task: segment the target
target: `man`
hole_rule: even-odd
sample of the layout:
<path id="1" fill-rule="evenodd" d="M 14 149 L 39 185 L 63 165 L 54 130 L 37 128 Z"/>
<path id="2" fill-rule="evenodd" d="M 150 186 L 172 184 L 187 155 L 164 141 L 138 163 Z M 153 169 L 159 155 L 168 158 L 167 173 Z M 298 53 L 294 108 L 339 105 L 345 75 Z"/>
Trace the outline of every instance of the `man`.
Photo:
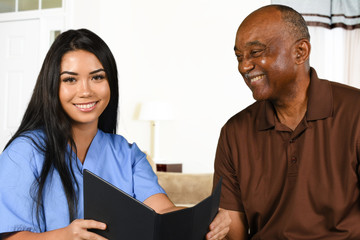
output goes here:
<path id="1" fill-rule="evenodd" d="M 360 90 L 337 83 L 318 79 L 316 72 L 309 65 L 310 39 L 306 23 L 299 13 L 288 7 L 277 5 L 269 5 L 254 11 L 241 24 L 236 35 L 235 52 L 238 62 L 238 69 L 251 91 L 256 102 L 234 116 L 222 128 L 216 153 L 214 182 L 223 177 L 222 193 L 220 207 L 229 210 L 232 221 L 227 239 L 308 239 L 325 239 L 329 240 L 352 239 L 360 239 L 360 203 L 359 196 L 360 132 Z"/>

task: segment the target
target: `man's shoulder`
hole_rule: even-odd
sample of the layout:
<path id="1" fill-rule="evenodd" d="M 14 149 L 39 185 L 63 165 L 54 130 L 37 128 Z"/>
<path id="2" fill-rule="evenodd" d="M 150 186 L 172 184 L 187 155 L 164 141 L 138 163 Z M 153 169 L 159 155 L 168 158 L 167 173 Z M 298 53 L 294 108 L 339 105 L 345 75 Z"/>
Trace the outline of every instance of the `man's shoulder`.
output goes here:
<path id="1" fill-rule="evenodd" d="M 330 83 L 334 98 L 335 97 L 339 97 L 342 99 L 348 99 L 350 100 L 354 98 L 358 98 L 356 99 L 359 100 L 360 94 L 360 89 L 352 86 L 341 83 L 331 81 L 327 81 Z"/>
<path id="2" fill-rule="evenodd" d="M 360 99 L 360 89 L 347 85 L 334 82 L 331 82 L 331 84 L 333 99 L 334 117 L 338 116 L 339 117 L 348 123 L 349 126 L 353 126 L 353 124 L 359 125 L 360 111 L 359 105 Z"/>
<path id="3" fill-rule="evenodd" d="M 266 103 L 266 101 L 257 101 L 247 107 L 234 115 L 225 123 L 225 127 L 238 126 L 243 125 L 241 124 L 245 122 L 249 123 L 254 124 L 258 116 L 263 113 Z"/>

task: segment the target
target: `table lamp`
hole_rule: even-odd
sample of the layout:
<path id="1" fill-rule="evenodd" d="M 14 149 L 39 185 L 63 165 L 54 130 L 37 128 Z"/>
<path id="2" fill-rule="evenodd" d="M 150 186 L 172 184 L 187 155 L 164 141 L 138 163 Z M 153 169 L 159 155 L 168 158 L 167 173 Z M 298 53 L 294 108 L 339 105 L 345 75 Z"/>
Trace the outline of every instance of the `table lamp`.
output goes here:
<path id="1" fill-rule="evenodd" d="M 154 162 L 160 164 L 161 160 L 159 156 L 159 148 L 160 150 L 159 143 L 159 133 L 160 121 L 169 120 L 173 120 L 174 118 L 173 110 L 172 106 L 168 103 L 164 102 L 146 102 L 141 105 L 141 107 L 139 117 L 140 120 L 143 120 L 150 121 L 153 127 L 153 146 L 152 157 Z"/>

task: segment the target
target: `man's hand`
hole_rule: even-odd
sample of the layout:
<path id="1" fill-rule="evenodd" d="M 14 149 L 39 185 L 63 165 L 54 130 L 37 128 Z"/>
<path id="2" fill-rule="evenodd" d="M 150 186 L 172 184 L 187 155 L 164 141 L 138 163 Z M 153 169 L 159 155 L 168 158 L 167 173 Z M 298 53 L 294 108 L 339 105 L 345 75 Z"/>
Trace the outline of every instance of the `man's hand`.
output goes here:
<path id="1" fill-rule="evenodd" d="M 237 211 L 234 211 L 228 210 L 229 215 L 231 219 L 230 229 L 226 237 L 227 240 L 247 240 L 248 238 L 248 224 L 246 218 L 245 213 Z"/>
<path id="2" fill-rule="evenodd" d="M 228 232 L 229 232 L 231 221 L 231 219 L 227 210 L 221 209 L 220 208 L 218 213 L 209 227 L 210 231 L 206 236 L 206 239 L 209 240 L 219 240 L 224 239 Z"/>

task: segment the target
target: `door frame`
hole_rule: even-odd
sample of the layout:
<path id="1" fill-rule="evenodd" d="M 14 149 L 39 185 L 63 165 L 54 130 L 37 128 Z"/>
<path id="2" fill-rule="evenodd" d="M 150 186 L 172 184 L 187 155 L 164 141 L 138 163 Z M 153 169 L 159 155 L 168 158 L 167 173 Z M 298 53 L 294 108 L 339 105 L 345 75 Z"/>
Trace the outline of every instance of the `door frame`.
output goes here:
<path id="1" fill-rule="evenodd" d="M 45 9 L 33 10 L 17 12 L 4 13 L 0 13 L 0 22 L 23 21 L 37 19 L 40 21 L 39 46 L 40 52 L 38 62 L 40 67 L 53 39 L 50 37 L 52 31 L 56 31 L 60 30 L 62 32 L 69 28 L 72 24 L 71 20 L 72 6 L 70 3 L 71 0 L 63 0 L 63 8 Z"/>
<path id="2" fill-rule="evenodd" d="M 0 13 L 0 23 L 4 24 L 8 23 L 19 22 L 23 22 L 37 20 L 39 24 L 39 31 L 36 33 L 37 35 L 35 39 L 37 39 L 38 56 L 34 56 L 33 62 L 36 62 L 39 69 L 35 71 L 39 72 L 46 54 L 53 40 L 51 36 L 52 31 L 59 31 L 63 32 L 71 26 L 72 22 L 70 17 L 72 12 L 71 5 L 68 3 L 73 0 L 63 0 L 63 8 L 46 9 L 18 12 L 4 13 Z M 0 146 L 0 154 L 2 151 L 4 146 Z M 6 115 L 0 117 L 7 117 Z M 5 109 L 8 107 L 10 106 L 6 106 Z"/>

